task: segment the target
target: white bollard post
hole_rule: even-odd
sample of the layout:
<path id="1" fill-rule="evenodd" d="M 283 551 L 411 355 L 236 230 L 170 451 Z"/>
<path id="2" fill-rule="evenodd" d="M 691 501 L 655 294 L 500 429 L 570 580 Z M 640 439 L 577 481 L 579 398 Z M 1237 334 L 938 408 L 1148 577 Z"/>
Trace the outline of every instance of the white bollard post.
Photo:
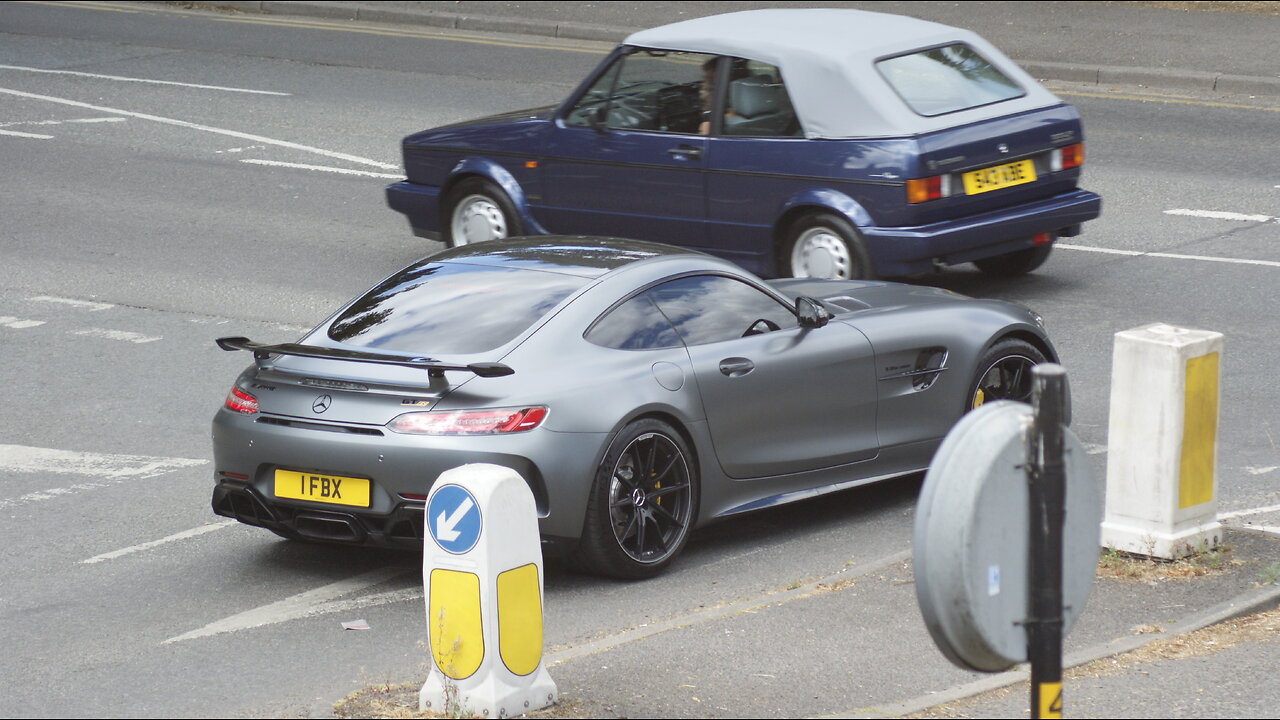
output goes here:
<path id="1" fill-rule="evenodd" d="M 1105 513 L 1102 529 L 1102 546 L 1168 560 L 1219 546 L 1222 526 L 1217 522 L 1216 461 L 1220 365 L 1224 336 L 1219 332 L 1186 329 L 1158 323 L 1116 333 L 1113 360 Z"/>
<path id="2" fill-rule="evenodd" d="M 542 662 L 543 635 L 542 626 L 543 565 L 534 498 L 524 479 L 513 469 L 487 464 L 469 464 L 443 472 L 434 484 L 426 501 L 423 571 L 429 647 L 434 662 L 420 694 L 420 708 L 456 717 L 475 716 L 504 719 L 554 704 L 557 690 Z"/>

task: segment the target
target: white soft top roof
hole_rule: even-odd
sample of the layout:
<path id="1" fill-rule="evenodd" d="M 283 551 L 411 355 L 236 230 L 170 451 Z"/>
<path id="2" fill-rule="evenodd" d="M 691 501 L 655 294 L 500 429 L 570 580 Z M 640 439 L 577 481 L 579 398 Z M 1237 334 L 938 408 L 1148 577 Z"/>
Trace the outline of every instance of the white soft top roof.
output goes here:
<path id="1" fill-rule="evenodd" d="M 1053 105 L 1062 102 L 983 38 L 969 31 L 904 16 L 847 9 L 763 9 L 704 17 L 637 32 L 624 39 L 624 45 L 730 56 L 763 62 L 778 67 L 807 137 L 832 138 L 895 137 L 929 132 Z M 887 56 L 959 42 L 970 46 L 1026 91 L 1023 97 L 933 117 L 923 117 L 908 107 L 875 68 L 874 62 Z"/>

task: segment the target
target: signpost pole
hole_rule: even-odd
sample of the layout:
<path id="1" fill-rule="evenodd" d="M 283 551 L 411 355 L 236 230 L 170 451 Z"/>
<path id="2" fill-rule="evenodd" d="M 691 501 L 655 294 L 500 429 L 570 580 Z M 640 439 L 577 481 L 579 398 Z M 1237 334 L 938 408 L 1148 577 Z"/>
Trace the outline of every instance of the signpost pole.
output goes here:
<path id="1" fill-rule="evenodd" d="M 1033 430 L 1028 450 L 1027 475 L 1029 486 L 1030 516 L 1029 592 L 1030 616 L 1026 624 L 1029 660 L 1031 665 L 1030 709 L 1032 718 L 1062 718 L 1063 563 L 1063 539 L 1065 492 L 1064 428 L 1065 408 L 1065 371 L 1058 364 L 1033 368 Z"/>

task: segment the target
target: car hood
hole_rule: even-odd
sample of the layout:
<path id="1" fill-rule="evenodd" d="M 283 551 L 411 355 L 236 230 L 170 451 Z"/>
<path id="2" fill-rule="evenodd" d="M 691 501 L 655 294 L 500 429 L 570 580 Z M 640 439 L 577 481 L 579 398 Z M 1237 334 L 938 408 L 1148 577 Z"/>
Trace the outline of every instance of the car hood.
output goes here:
<path id="1" fill-rule="evenodd" d="M 550 119 L 557 105 L 549 105 L 505 112 L 468 120 L 437 127 L 424 132 L 431 132 L 443 130 L 450 130 L 536 121 L 546 121 Z"/>

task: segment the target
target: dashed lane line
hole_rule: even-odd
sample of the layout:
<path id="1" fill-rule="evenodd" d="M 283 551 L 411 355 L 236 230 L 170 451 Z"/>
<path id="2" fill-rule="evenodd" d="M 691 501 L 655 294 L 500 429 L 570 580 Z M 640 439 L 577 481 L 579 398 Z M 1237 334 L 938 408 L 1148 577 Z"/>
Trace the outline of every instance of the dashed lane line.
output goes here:
<path id="1" fill-rule="evenodd" d="M 91 337 L 140 344 L 154 342 L 162 339 L 161 337 L 144 335 L 136 332 L 98 328 L 86 328 L 86 329 L 71 331 L 72 335 Z"/>
<path id="2" fill-rule="evenodd" d="M 29 301 L 64 305 L 94 312 L 108 310 L 117 306 L 113 304 L 53 296 L 36 296 L 28 298 Z"/>
<path id="3" fill-rule="evenodd" d="M 392 170 L 399 170 L 399 166 L 345 153 L 341 153 L 287 141 L 160 116 L 86 103 L 59 97 L 37 94 L 6 88 L 0 88 L 0 93 L 26 98 L 88 109 L 100 112 L 111 113 L 189 129 L 223 135 L 240 139 L 316 154 L 335 159 Z"/>
<path id="4" fill-rule="evenodd" d="M 25 319 L 9 316 L 0 316 L 0 327 L 5 327 L 13 329 L 25 329 L 35 327 L 46 324 L 45 321 Z"/>
<path id="5" fill-rule="evenodd" d="M 237 520 L 228 520 L 201 526 L 177 533 L 155 540 L 143 543 L 102 554 L 80 561 L 83 564 L 94 564 L 148 550 L 173 542 L 199 536 L 237 524 Z"/>
<path id="6" fill-rule="evenodd" d="M 372 571 L 313 589 L 270 604 L 249 610 L 211 623 L 203 627 L 165 640 L 162 644 L 171 644 L 214 635 L 259 627 L 350 608 L 349 603 L 331 607 L 327 604 L 358 591 L 413 572 L 420 572 L 418 567 L 391 566 Z M 411 599 L 415 590 L 418 598 L 422 596 L 422 588 L 408 588 L 409 592 L 397 591 L 399 595 L 405 595 L 404 599 Z"/>
<path id="7" fill-rule="evenodd" d="M 1132 257 L 1145 257 L 1236 264 L 1280 268 L 1280 261 L 1260 260 L 1237 258 L 1143 251 L 1125 250 L 1110 248 L 1085 246 L 1055 242 L 1055 247 L 1068 250 L 1089 252 L 1118 255 Z"/>
<path id="8" fill-rule="evenodd" d="M 1276 505 L 1266 506 L 1261 507 L 1225 513 L 1220 513 L 1217 517 L 1218 520 L 1222 520 L 1231 519 L 1275 512 L 1280 512 L 1280 504 Z"/>
<path id="9" fill-rule="evenodd" d="M 278 96 L 289 96 L 290 93 L 242 88 L 189 83 L 123 76 L 118 76 L 85 72 L 7 65 L 0 64 L 0 70 L 66 75 L 124 82 L 132 82 L 148 84 L 177 86 L 186 88 Z"/>
<path id="10" fill-rule="evenodd" d="M 8 478 L 18 474 L 50 473 L 54 474 L 87 476 L 94 479 L 65 486 L 34 491 L 20 496 L 0 499 L 0 511 L 33 503 L 71 496 L 87 491 L 113 486 L 129 480 L 139 480 L 159 476 L 173 471 L 208 464 L 207 460 L 199 459 L 110 454 L 62 450 L 0 443 L 0 476 Z"/>
<path id="11" fill-rule="evenodd" d="M 326 166 L 322 166 L 258 159 L 241 159 L 240 162 L 253 165 L 290 168 L 367 177 L 382 178 L 404 180 L 405 176 L 401 174 L 381 173 Z"/>
<path id="12" fill-rule="evenodd" d="M 54 136 L 50 135 L 23 132 L 0 129 L 0 136 L 8 136 L 32 139 L 54 139 Z"/>
<path id="13" fill-rule="evenodd" d="M 1166 209 L 1164 213 L 1170 215 L 1196 217 L 1200 218 L 1259 223 L 1280 222 L 1280 218 L 1259 214 L 1250 214 L 1222 211 L 1187 209 Z"/>

